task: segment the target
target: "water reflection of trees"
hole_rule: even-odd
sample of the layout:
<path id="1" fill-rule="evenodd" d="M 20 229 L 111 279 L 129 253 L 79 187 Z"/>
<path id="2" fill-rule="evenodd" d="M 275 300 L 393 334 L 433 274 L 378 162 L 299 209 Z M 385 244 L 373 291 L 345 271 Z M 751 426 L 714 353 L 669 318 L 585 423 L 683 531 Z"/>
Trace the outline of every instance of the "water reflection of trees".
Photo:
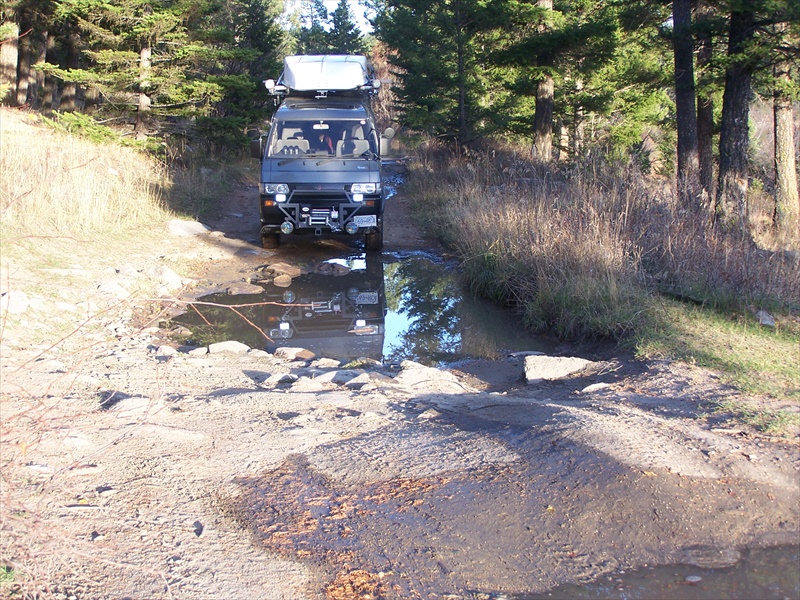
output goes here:
<path id="1" fill-rule="evenodd" d="M 413 259 L 386 265 L 385 291 L 388 308 L 393 312 L 404 315 L 410 322 L 399 343 L 393 344 L 384 352 L 389 360 L 411 359 L 422 363 L 431 364 L 450 359 L 459 354 L 461 346 L 461 318 L 457 310 L 461 293 L 456 278 L 427 260 Z"/>

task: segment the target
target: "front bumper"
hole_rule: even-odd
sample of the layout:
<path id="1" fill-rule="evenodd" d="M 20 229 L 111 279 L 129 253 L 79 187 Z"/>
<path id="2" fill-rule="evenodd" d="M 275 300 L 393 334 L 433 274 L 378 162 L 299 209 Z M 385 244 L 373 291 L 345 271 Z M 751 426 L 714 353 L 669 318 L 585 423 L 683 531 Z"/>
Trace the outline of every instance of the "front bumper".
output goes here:
<path id="1" fill-rule="evenodd" d="M 290 223 L 292 231 L 311 230 L 316 232 L 327 231 L 335 233 L 351 230 L 352 233 L 370 231 L 380 228 L 382 223 L 383 201 L 381 195 L 364 195 L 363 202 L 354 202 L 349 194 L 339 198 L 308 196 L 293 194 L 284 202 L 277 202 L 274 196 L 262 195 L 260 199 L 262 228 L 280 230 L 282 225 Z"/>

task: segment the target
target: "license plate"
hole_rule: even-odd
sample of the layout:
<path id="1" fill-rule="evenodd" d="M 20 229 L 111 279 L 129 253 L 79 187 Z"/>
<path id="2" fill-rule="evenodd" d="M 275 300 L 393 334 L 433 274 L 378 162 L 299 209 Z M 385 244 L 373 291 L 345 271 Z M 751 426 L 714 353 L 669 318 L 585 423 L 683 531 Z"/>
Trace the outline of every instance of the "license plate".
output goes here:
<path id="1" fill-rule="evenodd" d="M 378 292 L 360 292 L 356 298 L 356 304 L 378 304 Z"/>
<path id="2" fill-rule="evenodd" d="M 377 226 L 377 215 L 356 215 L 353 220 L 358 227 L 372 227 Z"/>

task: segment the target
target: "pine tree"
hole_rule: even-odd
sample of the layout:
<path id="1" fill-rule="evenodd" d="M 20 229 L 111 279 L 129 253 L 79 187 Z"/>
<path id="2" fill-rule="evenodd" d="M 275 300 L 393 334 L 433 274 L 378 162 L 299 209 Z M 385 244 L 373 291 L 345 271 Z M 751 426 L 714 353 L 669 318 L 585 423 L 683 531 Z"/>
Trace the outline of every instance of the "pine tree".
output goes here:
<path id="1" fill-rule="evenodd" d="M 410 127 L 465 144 L 478 137 L 483 126 L 485 113 L 480 103 L 486 89 L 485 68 L 482 64 L 481 36 L 488 18 L 484 3 L 477 0 L 458 0 L 442 3 L 431 0 L 399 0 L 387 2 L 376 20 L 377 37 L 390 48 L 390 60 L 399 85 L 395 88 L 401 111 L 401 121 Z"/>
<path id="2" fill-rule="evenodd" d="M 328 36 L 330 51 L 335 54 L 365 54 L 367 51 L 366 41 L 359 31 L 353 19 L 347 0 L 339 0 L 337 7 L 333 12 L 331 16 L 331 29 Z"/>

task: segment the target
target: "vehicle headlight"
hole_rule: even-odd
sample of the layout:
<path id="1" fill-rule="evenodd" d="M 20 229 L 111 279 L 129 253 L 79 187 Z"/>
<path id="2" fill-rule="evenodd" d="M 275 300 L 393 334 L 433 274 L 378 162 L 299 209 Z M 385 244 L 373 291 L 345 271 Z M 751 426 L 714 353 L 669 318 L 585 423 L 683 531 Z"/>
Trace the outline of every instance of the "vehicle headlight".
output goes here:
<path id="1" fill-rule="evenodd" d="M 380 183 L 355 183 L 351 185 L 351 193 L 372 194 L 376 193 L 380 191 Z"/>
<path id="2" fill-rule="evenodd" d="M 269 195 L 282 194 L 289 194 L 289 185 L 282 183 L 277 184 L 273 183 L 260 183 L 261 190 L 261 194 Z"/>

